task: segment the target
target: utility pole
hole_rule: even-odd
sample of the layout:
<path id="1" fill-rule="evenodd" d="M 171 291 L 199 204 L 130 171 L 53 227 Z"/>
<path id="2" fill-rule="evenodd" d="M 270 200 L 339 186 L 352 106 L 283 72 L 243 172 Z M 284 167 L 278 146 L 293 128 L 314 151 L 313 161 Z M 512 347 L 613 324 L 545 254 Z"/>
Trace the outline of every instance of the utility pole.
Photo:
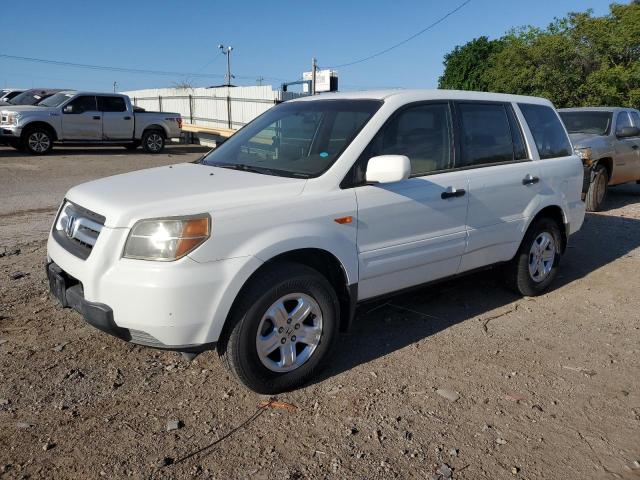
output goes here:
<path id="1" fill-rule="evenodd" d="M 234 48 L 231 46 L 226 46 L 226 47 L 222 44 L 221 43 L 218 47 L 220 50 L 222 54 L 226 55 L 227 59 L 227 67 L 226 82 L 226 86 L 229 87 L 231 86 L 231 79 L 235 77 L 231 74 L 230 64 L 230 60 L 231 52 Z"/>
<path id="2" fill-rule="evenodd" d="M 258 76 L 256 80 L 258 84 L 258 86 L 262 86 L 262 81 L 263 83 L 264 77 L 262 76 Z"/>
<path id="3" fill-rule="evenodd" d="M 311 95 L 315 95 L 316 93 L 316 79 L 317 61 L 315 57 L 313 57 L 312 60 L 312 64 L 311 77 L 312 75 L 311 84 Z"/>
<path id="4" fill-rule="evenodd" d="M 117 83 L 115 80 L 113 83 L 113 92 L 116 93 Z"/>

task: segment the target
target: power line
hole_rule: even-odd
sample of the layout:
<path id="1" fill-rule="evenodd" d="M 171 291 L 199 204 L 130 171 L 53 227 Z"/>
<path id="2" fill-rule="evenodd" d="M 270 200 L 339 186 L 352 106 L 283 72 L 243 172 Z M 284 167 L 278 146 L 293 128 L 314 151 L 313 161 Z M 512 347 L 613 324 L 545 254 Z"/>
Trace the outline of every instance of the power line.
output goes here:
<path id="1" fill-rule="evenodd" d="M 94 70 L 98 70 L 127 73 L 152 75 L 188 77 L 209 78 L 220 78 L 225 76 L 218 74 L 210 74 L 195 72 L 182 72 L 155 70 L 135 69 L 131 68 L 86 64 L 54 60 L 36 58 L 19 56 L 0 53 L 0 58 L 37 63 Z M 237 76 L 237 78 L 246 79 L 255 79 L 256 75 L 247 75 L 243 76 Z M 264 77 L 267 79 L 281 81 L 282 79 L 275 77 Z"/>
<path id="2" fill-rule="evenodd" d="M 467 5 L 472 0 L 466 0 L 458 6 L 423 29 L 398 43 L 378 52 L 363 58 L 353 61 L 326 68 L 333 69 L 342 68 L 364 62 L 384 54 L 396 48 L 405 44 L 441 23 L 449 17 L 457 12 Z"/>

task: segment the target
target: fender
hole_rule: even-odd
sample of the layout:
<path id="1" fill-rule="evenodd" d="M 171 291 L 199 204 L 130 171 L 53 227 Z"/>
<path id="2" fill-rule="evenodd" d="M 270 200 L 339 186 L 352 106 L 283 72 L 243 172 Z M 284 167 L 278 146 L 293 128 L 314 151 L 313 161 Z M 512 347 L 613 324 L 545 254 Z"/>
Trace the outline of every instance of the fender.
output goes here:
<path id="1" fill-rule="evenodd" d="M 55 125 L 48 121 L 37 118 L 31 119 L 27 118 L 26 120 L 27 122 L 22 127 L 23 132 L 33 126 L 45 126 L 49 128 L 54 132 L 55 138 L 54 140 L 57 140 L 61 138 L 61 133 Z"/>

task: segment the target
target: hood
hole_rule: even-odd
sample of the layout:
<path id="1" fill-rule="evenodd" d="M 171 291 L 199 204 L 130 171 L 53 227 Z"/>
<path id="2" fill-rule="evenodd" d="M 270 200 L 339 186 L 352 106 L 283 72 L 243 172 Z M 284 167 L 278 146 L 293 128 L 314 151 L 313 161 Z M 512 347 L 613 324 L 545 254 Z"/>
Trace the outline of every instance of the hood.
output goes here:
<path id="1" fill-rule="evenodd" d="M 603 136 L 595 134 L 579 133 L 568 134 L 575 148 L 585 147 L 591 146 L 594 144 L 598 144 L 602 142 Z"/>
<path id="2" fill-rule="evenodd" d="M 71 189 L 67 195 L 67 199 L 106 218 L 105 226 L 113 228 L 122 228 L 131 226 L 138 220 L 142 219 L 196 214 L 208 212 L 215 218 L 216 211 L 254 204 L 263 204 L 270 200 L 300 195 L 306 183 L 305 179 L 288 178 L 220 168 L 197 164 L 186 163 L 144 170 L 108 177 L 82 184 Z"/>
<path id="3" fill-rule="evenodd" d="M 4 102 L 0 102 L 0 111 L 21 112 L 31 112 L 29 111 L 46 112 L 55 110 L 55 107 L 49 107 L 33 105 L 19 105 L 5 104 Z"/>

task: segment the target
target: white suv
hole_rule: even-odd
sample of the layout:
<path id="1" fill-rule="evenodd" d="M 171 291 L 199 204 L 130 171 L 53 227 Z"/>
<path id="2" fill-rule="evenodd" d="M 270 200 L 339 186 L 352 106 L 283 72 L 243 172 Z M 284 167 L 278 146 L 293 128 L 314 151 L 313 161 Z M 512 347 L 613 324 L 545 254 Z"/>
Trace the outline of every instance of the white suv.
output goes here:
<path id="1" fill-rule="evenodd" d="M 62 304 L 78 310 L 90 324 L 122 339 L 147 346 L 194 353 L 216 347 L 236 376 L 249 388 L 265 394 L 300 387 L 327 359 L 339 331 L 349 328 L 357 303 L 411 287 L 493 265 L 503 265 L 507 282 L 523 295 L 537 295 L 548 289 L 569 236 L 581 227 L 586 209 L 581 199 L 583 167 L 551 102 L 539 98 L 458 91 L 402 90 L 331 94 L 294 100 L 272 108 L 197 162 L 156 168 L 97 180 L 71 188 L 62 204 L 49 238 L 47 271 L 52 292 Z"/>

